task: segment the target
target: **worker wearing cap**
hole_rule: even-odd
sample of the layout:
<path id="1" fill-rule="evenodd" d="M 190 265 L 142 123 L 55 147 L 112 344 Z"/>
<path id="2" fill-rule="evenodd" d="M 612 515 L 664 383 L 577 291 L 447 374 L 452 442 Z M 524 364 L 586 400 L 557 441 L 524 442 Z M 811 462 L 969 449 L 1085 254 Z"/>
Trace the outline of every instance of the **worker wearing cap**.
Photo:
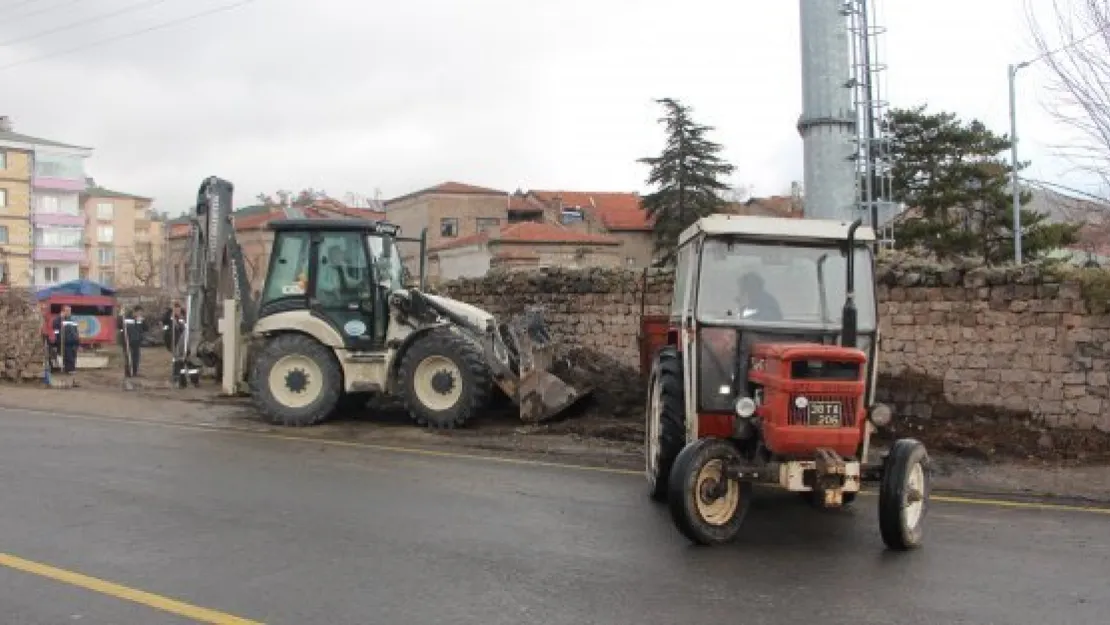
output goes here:
<path id="1" fill-rule="evenodd" d="M 62 355 L 63 371 L 71 376 L 75 373 L 77 352 L 80 340 L 78 324 L 72 317 L 72 307 L 66 304 L 62 309 L 60 315 L 54 318 L 52 323 L 53 331 L 54 346 Z"/>

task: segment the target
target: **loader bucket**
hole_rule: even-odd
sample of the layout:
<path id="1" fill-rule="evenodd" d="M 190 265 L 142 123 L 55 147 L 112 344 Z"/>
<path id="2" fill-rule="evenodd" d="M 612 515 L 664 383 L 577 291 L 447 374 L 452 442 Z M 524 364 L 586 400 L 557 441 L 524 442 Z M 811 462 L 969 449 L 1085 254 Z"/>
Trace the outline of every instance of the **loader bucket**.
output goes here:
<path id="1" fill-rule="evenodd" d="M 591 393 L 593 389 L 585 385 L 574 386 L 552 372 L 555 367 L 555 346 L 539 309 L 532 309 L 504 324 L 501 329 L 501 338 L 505 343 L 518 371 L 515 399 L 519 406 L 521 420 L 526 423 L 537 423 L 549 420 L 563 412 Z M 584 380 L 586 376 L 574 376 Z M 565 363 L 569 372 L 570 363 Z"/>

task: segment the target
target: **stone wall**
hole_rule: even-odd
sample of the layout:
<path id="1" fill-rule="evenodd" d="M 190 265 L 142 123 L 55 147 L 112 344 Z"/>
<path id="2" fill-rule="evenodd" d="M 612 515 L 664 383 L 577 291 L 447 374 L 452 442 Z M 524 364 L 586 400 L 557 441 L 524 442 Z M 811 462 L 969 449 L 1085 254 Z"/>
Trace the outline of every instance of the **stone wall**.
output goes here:
<path id="1" fill-rule="evenodd" d="M 1110 317 L 1098 300 L 1103 300 L 1090 276 L 1032 267 L 991 270 L 970 264 L 939 266 L 901 257 L 880 261 L 877 273 L 882 332 L 879 399 L 892 403 L 900 415 L 924 421 L 953 420 L 998 424 L 1022 423 L 1038 430 L 1057 429 L 1110 432 Z M 638 375 L 638 331 L 646 276 L 645 314 L 662 314 L 669 309 L 671 276 L 667 273 L 592 269 L 500 274 L 448 283 L 440 291 L 502 315 L 515 313 L 530 305 L 543 305 L 554 336 L 572 348 L 593 357 L 610 381 L 630 398 L 642 392 Z"/>
<path id="2" fill-rule="evenodd" d="M 46 352 L 42 330 L 43 321 L 29 291 L 22 289 L 12 289 L 0 294 L 0 380 L 16 381 L 39 380 L 43 378 L 45 368 Z"/>

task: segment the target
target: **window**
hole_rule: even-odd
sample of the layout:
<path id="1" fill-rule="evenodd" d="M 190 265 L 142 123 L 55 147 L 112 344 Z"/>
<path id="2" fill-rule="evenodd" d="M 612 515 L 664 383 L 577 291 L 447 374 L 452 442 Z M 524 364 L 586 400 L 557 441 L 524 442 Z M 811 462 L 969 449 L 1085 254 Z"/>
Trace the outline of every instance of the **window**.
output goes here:
<path id="1" fill-rule="evenodd" d="M 60 278 L 60 269 L 55 266 L 46 266 L 44 269 L 44 279 L 47 284 L 53 284 L 58 282 Z"/>
<path id="2" fill-rule="evenodd" d="M 0 189 L 0 208 L 7 207 L 7 189 Z"/>
<path id="3" fill-rule="evenodd" d="M 440 237 L 458 237 L 458 218 L 442 218 L 440 224 Z"/>
<path id="4" fill-rule="evenodd" d="M 481 233 L 498 228 L 500 223 L 500 218 L 476 218 L 478 232 Z"/>
<path id="5" fill-rule="evenodd" d="M 47 195 L 43 195 L 39 197 L 39 211 L 43 213 L 60 213 L 60 203 L 57 196 Z"/>
<path id="6" fill-rule="evenodd" d="M 76 156 L 43 153 L 39 152 L 35 158 L 35 176 L 76 180 L 84 180 L 83 158 Z"/>
<path id="7" fill-rule="evenodd" d="M 112 243 L 114 239 L 114 230 L 113 226 L 108 226 L 102 225 L 97 227 L 97 238 L 98 242 L 107 243 Z"/>
<path id="8" fill-rule="evenodd" d="M 634 267 L 636 265 L 636 261 L 634 257 L 626 257 L 625 260 L 625 264 L 630 267 Z"/>
<path id="9" fill-rule="evenodd" d="M 114 262 L 114 249 L 109 247 L 110 248 L 98 248 L 98 263 L 101 265 L 112 265 Z"/>
<path id="10" fill-rule="evenodd" d="M 111 270 L 105 270 L 100 272 L 100 278 L 99 282 L 105 286 L 113 286 L 115 282 L 115 272 Z"/>
<path id="11" fill-rule="evenodd" d="M 263 303 L 291 296 L 303 296 L 307 287 L 309 254 L 309 241 L 307 233 L 285 232 L 278 235 L 267 278 L 266 290 L 263 296 Z"/>
<path id="12" fill-rule="evenodd" d="M 39 228 L 35 228 L 34 235 L 35 244 L 39 246 L 54 248 L 74 248 L 81 247 L 82 243 L 82 231 L 78 229 L 51 228 L 47 229 Z"/>
<path id="13" fill-rule="evenodd" d="M 97 218 L 101 220 L 112 220 L 114 215 L 114 205 L 109 202 L 102 202 L 97 204 Z"/>
<path id="14" fill-rule="evenodd" d="M 794 326 L 833 331 L 840 327 L 842 307 L 845 301 L 847 260 L 843 250 L 833 246 L 773 245 L 710 239 L 704 244 L 698 290 L 698 320 L 711 324 L 716 322 L 753 324 L 784 323 Z M 876 325 L 873 289 L 860 287 L 855 294 L 858 313 L 858 327 L 861 332 L 873 332 Z M 856 285 L 873 285 L 870 249 L 859 247 L 855 250 L 854 279 Z"/>
<path id="15" fill-rule="evenodd" d="M 0 150 L 0 170 L 7 169 L 7 152 L 3 150 Z"/>
<path id="16" fill-rule="evenodd" d="M 324 234 L 320 244 L 317 265 L 315 296 L 324 308 L 347 309 L 348 304 L 359 301 L 371 295 L 366 291 L 369 286 L 369 270 L 363 238 L 357 233 L 353 232 Z"/>
<path id="17" fill-rule="evenodd" d="M 0 226 L 0 244 L 6 244 L 9 242 L 8 237 L 8 226 Z"/>

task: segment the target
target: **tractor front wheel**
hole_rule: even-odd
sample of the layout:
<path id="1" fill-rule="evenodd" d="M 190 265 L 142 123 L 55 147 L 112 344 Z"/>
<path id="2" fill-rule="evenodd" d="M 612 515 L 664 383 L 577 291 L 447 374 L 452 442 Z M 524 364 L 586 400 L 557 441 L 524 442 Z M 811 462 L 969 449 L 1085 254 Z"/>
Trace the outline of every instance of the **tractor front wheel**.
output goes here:
<path id="1" fill-rule="evenodd" d="M 902 551 L 911 549 L 921 545 L 924 536 L 923 527 L 931 485 L 930 462 L 925 446 L 917 440 L 908 438 L 896 440 L 884 462 L 884 469 L 879 490 L 879 526 L 882 539 L 889 549 Z"/>
<path id="2" fill-rule="evenodd" d="M 666 501 L 668 482 L 672 467 L 686 440 L 682 361 L 677 349 L 668 345 L 659 352 L 652 371 L 649 386 L 649 400 L 646 407 L 645 424 L 645 471 L 649 486 L 649 494 L 652 499 L 661 502 Z"/>
<path id="3" fill-rule="evenodd" d="M 254 361 L 250 378 L 252 402 L 267 422 L 283 426 L 304 427 L 319 424 L 332 413 L 342 393 L 342 373 L 331 349 L 311 337 L 301 334 L 283 334 L 267 341 Z"/>
<path id="4" fill-rule="evenodd" d="M 399 373 L 403 399 L 407 409 L 418 424 L 436 428 L 452 428 L 460 426 L 486 406 L 492 390 L 492 378 L 480 348 L 452 329 L 444 327 L 434 329 L 418 339 L 403 355 Z"/>
<path id="5" fill-rule="evenodd" d="M 696 544 L 713 545 L 731 542 L 737 537 L 750 506 L 752 489 L 752 483 L 725 477 L 726 465 L 741 462 L 741 456 L 732 442 L 718 438 L 704 438 L 687 445 L 678 455 L 672 468 L 668 486 L 669 507 L 674 522 L 681 533 Z"/>

